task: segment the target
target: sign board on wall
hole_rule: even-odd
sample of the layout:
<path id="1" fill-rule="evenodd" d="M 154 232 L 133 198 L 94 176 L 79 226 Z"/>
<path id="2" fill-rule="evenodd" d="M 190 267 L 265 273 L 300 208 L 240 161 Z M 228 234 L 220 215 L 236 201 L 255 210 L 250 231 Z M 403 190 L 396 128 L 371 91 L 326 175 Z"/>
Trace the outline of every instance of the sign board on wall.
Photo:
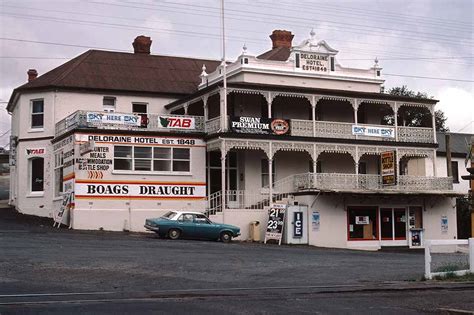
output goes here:
<path id="1" fill-rule="evenodd" d="M 167 145 L 174 146 L 172 145 L 187 146 L 204 146 L 205 144 L 202 139 L 195 139 L 183 137 L 157 137 L 135 136 L 109 135 L 98 135 L 76 134 L 76 141 L 94 141 L 96 145 L 100 143 L 108 143 L 115 144 L 113 143 L 124 144 L 131 144 L 154 145 Z"/>
<path id="2" fill-rule="evenodd" d="M 352 133 L 353 135 L 357 135 L 373 137 L 394 138 L 395 138 L 395 129 L 393 128 L 388 127 L 368 126 L 352 125 Z"/>
<path id="3" fill-rule="evenodd" d="M 369 218 L 369 216 L 355 216 L 355 224 L 360 225 L 366 225 L 370 223 Z"/>
<path id="4" fill-rule="evenodd" d="M 449 226 L 448 225 L 448 217 L 446 215 L 442 215 L 441 218 L 441 232 L 443 233 L 447 233 L 448 231 Z"/>
<path id="5" fill-rule="evenodd" d="M 385 186 L 391 186 L 396 185 L 396 174 L 395 155 L 395 151 L 387 151 L 381 153 L 381 164 L 382 184 Z"/>
<path id="6" fill-rule="evenodd" d="M 173 116 L 159 116 L 158 119 L 158 125 L 160 128 L 169 129 L 181 129 L 192 130 L 196 129 L 195 118 L 191 117 Z"/>
<path id="7" fill-rule="evenodd" d="M 141 125 L 141 118 L 139 115 L 129 114 L 110 113 L 104 112 L 105 113 L 91 112 L 87 112 L 87 116 L 86 119 L 88 123 L 116 124 L 120 125 L 139 126 Z"/>
<path id="8" fill-rule="evenodd" d="M 264 243 L 271 239 L 276 240 L 281 244 L 285 215 L 287 206 L 283 204 L 273 204 L 268 211 L 268 215 L 269 215 L 268 219 L 267 226 Z"/>
<path id="9" fill-rule="evenodd" d="M 315 231 L 319 231 L 320 229 L 320 213 L 317 211 L 313 211 L 312 214 L 312 230 Z"/>
<path id="10" fill-rule="evenodd" d="M 327 72 L 329 67 L 328 64 L 329 57 L 327 55 L 323 55 L 314 53 L 301 53 L 300 56 L 301 69 L 305 71 L 312 72 Z"/>
<path id="11" fill-rule="evenodd" d="M 46 149 L 44 148 L 27 148 L 26 151 L 26 155 L 27 157 L 34 156 L 41 156 L 45 154 L 46 153 Z"/>
<path id="12" fill-rule="evenodd" d="M 80 156 L 81 154 L 81 156 L 91 152 L 95 149 L 94 148 L 95 144 L 94 141 L 88 141 L 83 143 L 82 142 L 79 146 Z"/>
<path id="13" fill-rule="evenodd" d="M 206 198 L 206 187 L 205 183 L 186 183 L 148 182 L 138 183 L 135 181 L 116 181 L 78 180 L 77 178 L 75 186 L 75 198 L 120 199 L 126 198 L 135 199 L 195 199 L 200 200 Z"/>
<path id="14" fill-rule="evenodd" d="M 286 135 L 290 133 L 290 124 L 289 120 L 268 118 L 252 117 L 246 117 L 242 116 L 240 117 L 230 117 L 230 127 L 233 132 L 242 133 L 263 134 Z"/>

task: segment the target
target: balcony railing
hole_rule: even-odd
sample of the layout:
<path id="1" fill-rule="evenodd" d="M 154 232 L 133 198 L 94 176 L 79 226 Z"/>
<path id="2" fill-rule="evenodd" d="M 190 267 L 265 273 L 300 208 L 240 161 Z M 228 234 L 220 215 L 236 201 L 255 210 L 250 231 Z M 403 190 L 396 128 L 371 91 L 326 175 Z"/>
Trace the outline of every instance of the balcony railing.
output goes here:
<path id="1" fill-rule="evenodd" d="M 382 186 L 382 179 L 380 175 L 364 174 L 316 173 L 305 173 L 303 174 L 293 175 L 293 186 L 294 192 L 315 189 L 341 190 L 378 191 L 453 191 L 453 182 L 451 177 L 431 177 L 402 175 L 398 176 L 398 183 L 394 186 Z"/>
<path id="2" fill-rule="evenodd" d="M 352 127 L 355 123 L 325 121 L 315 121 L 313 126 L 313 121 L 309 120 L 290 119 L 290 136 L 313 137 L 313 127 L 314 129 L 314 137 L 345 139 L 375 140 L 391 142 L 396 141 L 396 133 L 395 129 L 393 137 L 372 136 L 360 135 L 354 135 L 352 131 Z M 433 129 L 424 127 L 404 127 L 400 126 L 397 128 L 398 132 L 398 141 L 402 142 L 419 143 L 435 143 Z M 206 122 L 206 134 L 212 134 L 220 132 L 220 117 L 216 117 Z M 357 124 L 357 126 L 364 127 L 389 128 L 394 129 L 396 127 L 389 125 Z"/>
<path id="3" fill-rule="evenodd" d="M 56 123 L 55 133 L 56 137 L 75 129 L 89 128 L 94 129 L 100 129 L 150 131 L 193 133 L 204 133 L 204 117 L 200 116 L 156 114 L 147 114 L 113 113 L 89 111 L 77 111 L 67 117 Z M 172 117 L 174 120 L 167 119 Z"/>

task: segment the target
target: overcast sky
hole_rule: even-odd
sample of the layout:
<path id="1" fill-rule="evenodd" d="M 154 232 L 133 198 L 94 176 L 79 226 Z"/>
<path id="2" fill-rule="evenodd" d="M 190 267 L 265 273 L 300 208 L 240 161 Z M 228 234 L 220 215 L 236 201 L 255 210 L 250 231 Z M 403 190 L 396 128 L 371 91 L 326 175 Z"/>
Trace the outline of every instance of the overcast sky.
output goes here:
<path id="1" fill-rule="evenodd" d="M 295 34 L 294 45 L 309 37 L 309 33 L 313 27 L 317 38 L 326 40 L 329 45 L 338 51 L 337 60 L 344 66 L 370 68 L 376 56 L 383 69 L 386 89 L 396 86 L 407 85 L 410 89 L 427 93 L 440 101 L 436 107 L 446 113 L 451 132 L 474 132 L 473 30 L 474 0 L 431 0 L 303 1 L 268 1 L 248 1 L 226 0 L 227 58 L 234 61 L 245 43 L 251 54 L 259 54 L 271 48 L 271 42 L 268 36 L 275 29 L 287 29 Z M 153 37 L 152 53 L 220 59 L 220 0 L 182 1 L 94 0 L 70 1 L 0 0 L 1 37 L 0 42 L 0 102 L 7 102 L 14 88 L 26 82 L 28 69 L 33 68 L 42 74 L 91 48 L 132 52 L 132 41 L 138 34 Z M 9 130 L 9 117 L 3 109 L 0 113 L 0 135 Z M 4 136 L 0 140 L 1 147 L 9 140 Z"/>

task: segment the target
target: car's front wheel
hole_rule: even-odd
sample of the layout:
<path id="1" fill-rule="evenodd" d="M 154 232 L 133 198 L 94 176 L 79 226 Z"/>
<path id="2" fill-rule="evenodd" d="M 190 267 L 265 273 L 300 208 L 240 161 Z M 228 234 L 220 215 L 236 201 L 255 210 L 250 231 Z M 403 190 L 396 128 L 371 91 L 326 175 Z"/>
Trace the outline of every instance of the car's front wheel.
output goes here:
<path id="1" fill-rule="evenodd" d="M 180 230 L 176 229 L 170 229 L 168 233 L 169 238 L 173 240 L 180 239 L 178 238 L 182 235 L 181 234 Z"/>
<path id="2" fill-rule="evenodd" d="M 222 232 L 220 235 L 220 240 L 225 243 L 229 243 L 232 239 L 232 236 L 230 232 Z"/>

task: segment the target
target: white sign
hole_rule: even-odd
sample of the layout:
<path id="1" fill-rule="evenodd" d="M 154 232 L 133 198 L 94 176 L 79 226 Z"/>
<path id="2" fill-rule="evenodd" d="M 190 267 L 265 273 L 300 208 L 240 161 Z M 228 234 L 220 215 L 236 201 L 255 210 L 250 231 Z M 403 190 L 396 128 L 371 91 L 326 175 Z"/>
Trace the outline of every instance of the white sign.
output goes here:
<path id="1" fill-rule="evenodd" d="M 315 231 L 319 231 L 320 229 L 320 213 L 317 211 L 313 211 L 312 214 L 312 230 Z"/>
<path id="2" fill-rule="evenodd" d="M 448 217 L 446 215 L 442 215 L 444 216 L 441 216 L 441 232 L 443 233 L 447 233 L 448 231 Z"/>
<path id="3" fill-rule="evenodd" d="M 355 219 L 355 223 L 358 225 L 365 225 L 369 224 L 369 216 L 356 216 Z"/>
<path id="4" fill-rule="evenodd" d="M 196 129 L 195 122 L 195 118 L 191 117 L 171 116 L 159 116 L 158 119 L 158 125 L 160 128 L 173 129 L 181 129 L 192 130 Z"/>
<path id="5" fill-rule="evenodd" d="M 93 151 L 95 146 L 95 142 L 93 141 L 86 141 L 88 142 L 81 143 L 79 146 L 80 155 L 82 156 L 83 155 L 89 153 Z"/>
<path id="6" fill-rule="evenodd" d="M 87 122 L 90 123 L 114 124 L 134 126 L 140 126 L 141 120 L 139 115 L 127 114 L 109 113 L 87 112 Z"/>
<path id="7" fill-rule="evenodd" d="M 33 156 L 44 155 L 46 153 L 46 149 L 44 148 L 32 148 L 30 149 L 26 149 L 26 155 L 29 156 Z"/>
<path id="8" fill-rule="evenodd" d="M 174 146 L 172 145 L 187 146 L 205 146 L 204 141 L 201 139 L 184 138 L 166 137 L 157 137 L 135 136 L 108 135 L 98 135 L 76 134 L 76 140 L 85 142 L 88 141 L 94 141 L 96 145 L 99 143 L 109 143 L 132 144 L 161 145 L 167 145 Z"/>
<path id="9" fill-rule="evenodd" d="M 301 65 L 301 69 L 305 71 L 318 72 L 327 72 L 328 70 L 328 61 L 329 57 L 326 55 L 317 54 L 311 53 L 301 53 L 300 55 Z"/>
<path id="10" fill-rule="evenodd" d="M 352 125 L 352 134 L 355 135 L 369 136 L 378 137 L 391 138 L 395 138 L 395 129 L 393 128 L 388 127 L 366 126 Z"/>
<path id="11" fill-rule="evenodd" d="M 103 197 L 108 198 L 121 198 L 125 197 L 141 199 L 159 199 L 176 198 L 203 199 L 206 195 L 206 188 L 205 183 L 168 183 L 164 182 L 160 183 L 149 183 L 143 182 L 142 184 L 121 182 L 120 183 L 106 182 L 91 182 L 76 180 L 75 189 L 76 198 L 98 198 Z"/>

